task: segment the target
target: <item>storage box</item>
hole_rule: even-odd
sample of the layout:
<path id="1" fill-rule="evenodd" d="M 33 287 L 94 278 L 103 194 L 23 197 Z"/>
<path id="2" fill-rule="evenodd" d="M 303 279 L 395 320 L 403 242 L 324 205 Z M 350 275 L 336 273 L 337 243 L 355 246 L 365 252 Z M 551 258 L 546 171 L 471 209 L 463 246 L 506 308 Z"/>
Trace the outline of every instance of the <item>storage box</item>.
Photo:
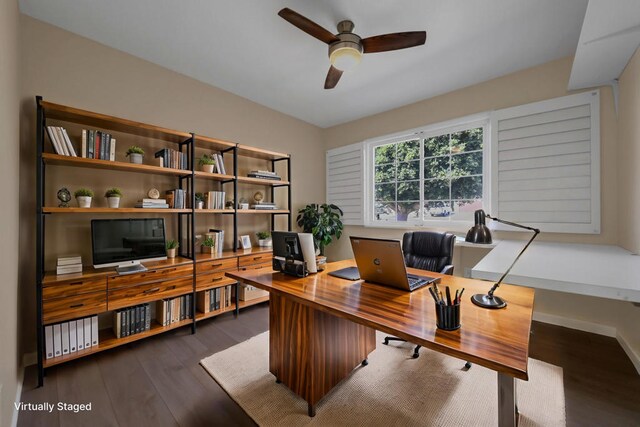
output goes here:
<path id="1" fill-rule="evenodd" d="M 268 292 L 250 285 L 242 284 L 238 284 L 239 300 L 245 301 L 267 296 Z"/>

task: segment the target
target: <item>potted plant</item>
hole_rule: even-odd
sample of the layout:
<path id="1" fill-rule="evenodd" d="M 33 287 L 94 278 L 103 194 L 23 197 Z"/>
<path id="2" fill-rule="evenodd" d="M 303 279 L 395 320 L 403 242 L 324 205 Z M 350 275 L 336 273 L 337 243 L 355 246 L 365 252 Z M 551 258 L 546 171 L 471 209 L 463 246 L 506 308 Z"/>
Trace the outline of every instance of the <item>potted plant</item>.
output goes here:
<path id="1" fill-rule="evenodd" d="M 115 188 L 108 189 L 105 194 L 105 196 L 107 199 L 109 208 L 119 208 L 119 204 L 122 197 L 123 196 L 121 191 L 119 188 L 113 187 Z"/>
<path id="2" fill-rule="evenodd" d="M 138 164 L 142 164 L 143 159 L 144 151 L 143 149 L 137 146 L 130 146 L 126 152 L 126 156 L 129 157 L 131 163 Z"/>
<path id="3" fill-rule="evenodd" d="M 176 251 L 179 246 L 178 242 L 177 241 L 172 239 L 173 240 L 169 240 L 166 242 L 167 256 L 169 258 L 175 258 L 176 254 Z"/>
<path id="4" fill-rule="evenodd" d="M 91 206 L 92 196 L 93 198 L 94 194 L 92 190 L 85 188 L 79 188 L 74 194 L 78 202 L 78 206 L 81 208 L 90 208 Z"/>
<path id="5" fill-rule="evenodd" d="M 209 236 L 205 237 L 201 244 L 201 251 L 202 253 L 213 254 L 215 251 L 215 242 L 213 238 Z"/>
<path id="6" fill-rule="evenodd" d="M 199 192 L 197 193 L 195 193 L 195 197 L 196 209 L 203 209 L 204 205 L 204 197 L 203 193 Z"/>
<path id="7" fill-rule="evenodd" d="M 298 211 L 297 222 L 298 226 L 302 228 L 304 232 L 313 234 L 316 246 L 322 256 L 324 256 L 324 248 L 332 242 L 334 235 L 338 240 L 342 233 L 344 227 L 341 219 L 343 212 L 339 207 L 333 204 L 310 204 Z"/>
<path id="8" fill-rule="evenodd" d="M 216 161 L 215 160 L 212 156 L 205 154 L 203 156 L 199 158 L 199 163 L 203 172 L 212 173 L 214 172 L 214 165 L 216 165 Z"/>
<path id="9" fill-rule="evenodd" d="M 260 232 L 257 232 L 256 235 L 258 238 L 258 246 L 261 247 L 270 247 L 272 246 L 272 242 L 270 232 L 264 231 Z"/>

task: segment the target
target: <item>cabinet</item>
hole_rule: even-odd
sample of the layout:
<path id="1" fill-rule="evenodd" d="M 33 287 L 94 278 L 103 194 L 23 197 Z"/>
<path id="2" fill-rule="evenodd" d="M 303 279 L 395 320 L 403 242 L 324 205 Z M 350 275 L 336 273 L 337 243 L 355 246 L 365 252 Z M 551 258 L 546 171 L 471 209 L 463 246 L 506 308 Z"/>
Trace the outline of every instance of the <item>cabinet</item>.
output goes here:
<path id="1" fill-rule="evenodd" d="M 186 132 L 174 130 L 48 102 L 36 96 L 37 156 L 36 290 L 39 385 L 43 382 L 44 369 L 179 327 L 190 326 L 195 334 L 197 322 L 230 311 L 237 313 L 241 308 L 269 300 L 238 301 L 237 282 L 224 274 L 241 269 L 271 267 L 271 249 L 254 248 L 250 251 L 238 251 L 238 225 L 246 221 L 252 224 L 255 218 L 264 217 L 271 230 L 276 229 L 276 216 L 286 217 L 285 230 L 291 229 L 291 159 L 289 155 Z M 44 253 L 51 228 L 44 227 L 55 216 L 57 227 L 66 222 L 88 234 L 90 219 L 105 215 L 120 217 L 136 215 L 163 216 L 175 231 L 180 245 L 178 256 L 173 259 L 144 263 L 148 270 L 142 273 L 120 276 L 112 269 L 96 270 L 85 265 L 84 272 L 59 276 L 45 268 L 52 256 L 61 255 Z M 57 188 L 53 188 L 50 180 L 61 170 L 72 168 L 101 183 L 125 173 L 141 177 L 130 179 L 142 195 L 154 182 L 185 190 L 187 197 L 185 208 L 135 208 L 130 204 L 117 208 L 95 206 L 90 208 L 60 207 L 54 202 Z M 136 164 L 127 162 L 120 153 L 113 161 L 55 154 L 50 147 L 46 130 L 47 125 L 91 128 L 119 135 L 117 152 L 124 153 L 128 144 L 141 146 L 147 141 L 154 149 L 173 148 L 186 159 L 186 169 L 162 167 L 158 164 Z M 100 329 L 98 345 L 58 357 L 45 359 L 44 327 L 61 322 L 70 322 L 99 314 L 104 327 Z M 190 312 L 174 323 L 162 324 L 156 320 L 158 313 L 150 319 L 149 328 L 132 335 L 116 337 L 108 320 L 110 314 L 144 304 L 150 304 L 149 313 L 153 313 L 157 301 L 183 297 L 191 298 Z M 224 233 L 232 238 L 226 250 L 210 255 L 196 253 L 198 230 L 206 227 L 212 219 L 224 218 Z M 261 186 L 273 202 L 278 191 L 284 206 L 271 210 L 237 209 L 239 190 L 243 186 Z M 195 209 L 195 194 L 199 187 L 226 193 L 236 203 L 230 209 Z M 196 300 L 202 301 L 204 293 L 222 287 L 235 298 L 219 309 L 206 312 L 196 308 Z M 210 173 L 197 169 L 197 152 L 218 151 L 226 167 L 226 173 Z M 283 175 L 281 181 L 239 176 L 238 171 L 243 164 L 259 164 L 272 171 L 279 169 Z M 79 156 L 81 149 L 77 134 L 70 136 Z M 76 187 L 87 186 L 86 182 L 72 182 Z"/>

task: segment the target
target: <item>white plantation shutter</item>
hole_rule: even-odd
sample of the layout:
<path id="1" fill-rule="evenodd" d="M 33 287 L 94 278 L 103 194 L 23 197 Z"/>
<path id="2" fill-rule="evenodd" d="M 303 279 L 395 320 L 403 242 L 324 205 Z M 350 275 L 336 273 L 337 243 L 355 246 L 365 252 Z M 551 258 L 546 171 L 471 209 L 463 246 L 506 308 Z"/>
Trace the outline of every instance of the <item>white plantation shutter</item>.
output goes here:
<path id="1" fill-rule="evenodd" d="M 326 195 L 327 203 L 334 204 L 341 208 L 344 212 L 343 223 L 349 225 L 363 225 L 363 180 L 364 176 L 363 165 L 363 154 L 362 143 L 358 143 L 326 151 Z"/>
<path id="2" fill-rule="evenodd" d="M 496 111 L 492 115 L 491 123 L 492 135 L 491 159 L 492 187 L 492 215 L 507 220 L 524 223 L 539 228 L 544 232 L 590 233 L 595 234 L 600 233 L 600 152 L 599 129 L 599 91 L 583 93 Z M 494 223 L 499 230 L 509 228 Z"/>

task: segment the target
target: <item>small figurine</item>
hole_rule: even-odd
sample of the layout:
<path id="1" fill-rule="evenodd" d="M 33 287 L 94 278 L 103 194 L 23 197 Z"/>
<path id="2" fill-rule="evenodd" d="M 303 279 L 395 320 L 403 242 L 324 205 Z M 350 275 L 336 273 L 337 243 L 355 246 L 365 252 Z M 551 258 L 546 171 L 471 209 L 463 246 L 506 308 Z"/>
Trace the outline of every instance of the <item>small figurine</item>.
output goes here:
<path id="1" fill-rule="evenodd" d="M 57 191 L 57 197 L 60 201 L 62 203 L 59 203 L 58 207 L 68 208 L 69 206 L 68 202 L 71 200 L 71 195 L 69 191 L 66 187 L 64 187 Z"/>

